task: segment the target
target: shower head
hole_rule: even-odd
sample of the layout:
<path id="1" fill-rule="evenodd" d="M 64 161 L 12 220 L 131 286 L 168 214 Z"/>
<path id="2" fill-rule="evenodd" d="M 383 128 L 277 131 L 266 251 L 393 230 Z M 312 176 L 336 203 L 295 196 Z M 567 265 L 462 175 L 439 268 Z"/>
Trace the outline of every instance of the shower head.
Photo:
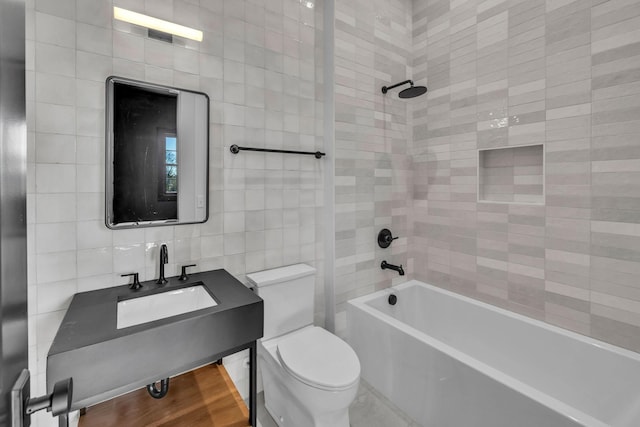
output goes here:
<path id="1" fill-rule="evenodd" d="M 423 86 L 415 86 L 412 80 L 408 80 L 389 86 L 382 86 L 382 93 L 386 94 L 388 90 L 409 83 L 410 87 L 399 92 L 399 97 L 404 99 L 417 97 L 427 92 L 427 87 Z"/>
<path id="2" fill-rule="evenodd" d="M 423 86 L 412 86 L 399 92 L 399 97 L 404 99 L 409 98 L 413 98 L 421 95 L 427 92 L 427 87 Z"/>

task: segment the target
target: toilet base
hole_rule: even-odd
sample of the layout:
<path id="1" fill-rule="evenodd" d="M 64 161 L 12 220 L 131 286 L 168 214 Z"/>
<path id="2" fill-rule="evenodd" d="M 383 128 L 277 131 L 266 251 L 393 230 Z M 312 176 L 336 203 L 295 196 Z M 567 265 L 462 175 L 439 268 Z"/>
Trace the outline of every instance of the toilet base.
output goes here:
<path id="1" fill-rule="evenodd" d="M 279 427 L 349 427 L 349 417 L 348 408 L 355 398 L 358 388 L 357 384 L 352 388 L 335 392 L 310 388 L 309 386 L 300 382 L 287 373 L 276 358 L 260 341 L 258 347 L 259 364 L 261 368 L 264 390 L 265 406 L 271 416 Z M 313 405 L 313 414 L 306 406 Z"/>
<path id="2" fill-rule="evenodd" d="M 313 416 L 302 408 L 301 402 L 287 389 L 264 370 L 263 375 L 265 407 L 273 419 L 279 427 L 298 427 L 302 426 L 317 427 L 349 427 L 349 420 L 348 407 L 332 412 L 327 412 Z"/>

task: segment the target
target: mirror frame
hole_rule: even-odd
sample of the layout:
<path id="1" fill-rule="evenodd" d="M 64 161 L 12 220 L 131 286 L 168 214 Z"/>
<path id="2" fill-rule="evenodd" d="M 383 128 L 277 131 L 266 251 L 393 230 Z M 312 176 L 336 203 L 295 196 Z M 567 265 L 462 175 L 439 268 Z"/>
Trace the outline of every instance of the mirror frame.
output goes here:
<path id="1" fill-rule="evenodd" d="M 112 75 L 105 80 L 105 101 L 106 107 L 105 118 L 105 225 L 111 230 L 132 229 L 173 225 L 199 224 L 207 222 L 209 215 L 209 201 L 210 135 L 210 98 L 206 93 L 136 80 Z M 113 83 L 122 83 L 159 93 L 177 95 L 179 100 L 179 92 L 187 92 L 205 96 L 207 103 L 206 114 L 207 118 L 206 125 L 206 140 L 205 195 L 205 215 L 203 220 L 193 221 L 181 221 L 177 219 L 156 220 L 121 223 L 117 224 L 113 223 L 114 167 L 113 169 L 114 149 L 114 140 L 113 123 L 114 119 L 113 90 Z"/>

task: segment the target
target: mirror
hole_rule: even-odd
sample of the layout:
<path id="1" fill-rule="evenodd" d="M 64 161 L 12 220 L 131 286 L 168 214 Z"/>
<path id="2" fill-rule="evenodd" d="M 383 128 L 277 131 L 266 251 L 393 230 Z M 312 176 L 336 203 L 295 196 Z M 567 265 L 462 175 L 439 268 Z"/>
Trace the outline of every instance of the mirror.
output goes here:
<path id="1" fill-rule="evenodd" d="M 107 79 L 106 168 L 106 225 L 113 229 L 205 222 L 208 217 L 209 98 L 206 94 L 112 76 Z"/>

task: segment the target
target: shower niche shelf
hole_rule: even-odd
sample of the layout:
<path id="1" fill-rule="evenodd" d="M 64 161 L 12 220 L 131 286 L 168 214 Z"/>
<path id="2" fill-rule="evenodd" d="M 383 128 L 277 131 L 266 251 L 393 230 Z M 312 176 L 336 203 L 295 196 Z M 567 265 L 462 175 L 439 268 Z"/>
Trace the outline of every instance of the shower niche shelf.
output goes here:
<path id="1" fill-rule="evenodd" d="M 478 202 L 521 204 L 530 204 L 543 205 L 545 200 L 544 179 L 544 144 L 529 145 L 501 147 L 478 150 Z"/>

